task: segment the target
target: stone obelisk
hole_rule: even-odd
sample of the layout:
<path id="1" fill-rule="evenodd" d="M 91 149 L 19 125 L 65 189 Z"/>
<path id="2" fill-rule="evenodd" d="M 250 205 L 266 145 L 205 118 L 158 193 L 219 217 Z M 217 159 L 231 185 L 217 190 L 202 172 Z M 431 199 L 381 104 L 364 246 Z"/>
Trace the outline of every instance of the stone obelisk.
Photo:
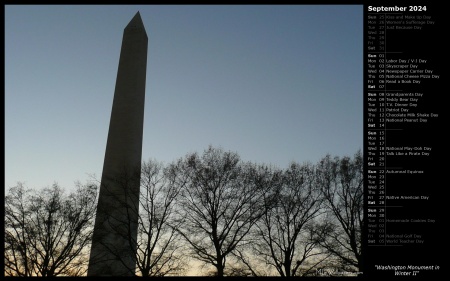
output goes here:
<path id="1" fill-rule="evenodd" d="M 91 250 L 87 276 L 131 276 L 135 274 L 136 260 L 136 246 L 138 219 L 140 177 L 143 129 L 148 38 L 139 11 L 124 29 L 120 55 L 107 142 L 101 182 Z"/>

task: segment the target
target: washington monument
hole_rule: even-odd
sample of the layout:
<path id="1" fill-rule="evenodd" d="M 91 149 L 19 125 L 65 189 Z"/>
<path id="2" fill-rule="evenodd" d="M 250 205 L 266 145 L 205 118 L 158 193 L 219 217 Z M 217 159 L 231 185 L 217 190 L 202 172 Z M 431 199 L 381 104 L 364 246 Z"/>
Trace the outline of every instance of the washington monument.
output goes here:
<path id="1" fill-rule="evenodd" d="M 143 126 L 146 76 L 148 38 L 139 11 L 136 14 L 124 29 L 109 128 L 96 216 L 87 276 L 131 276 L 135 275 L 136 259 L 136 245 L 138 221 L 140 176 L 142 152 Z"/>

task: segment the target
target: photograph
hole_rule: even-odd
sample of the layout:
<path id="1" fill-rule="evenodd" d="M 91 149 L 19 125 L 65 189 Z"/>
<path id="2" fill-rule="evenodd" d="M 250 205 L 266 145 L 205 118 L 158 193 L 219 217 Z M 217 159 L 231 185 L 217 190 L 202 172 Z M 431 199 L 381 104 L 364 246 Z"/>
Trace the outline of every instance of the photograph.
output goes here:
<path id="1" fill-rule="evenodd" d="M 34 5 L 4 5 L 5 38 L 5 149 L 5 203 L 4 264 L 5 276 L 65 277 L 121 276 L 163 277 L 369 277 L 364 272 L 382 271 L 392 273 L 393 263 L 370 265 L 385 247 L 388 236 L 384 214 L 391 214 L 381 196 L 403 205 L 401 198 L 389 197 L 394 180 L 384 182 L 402 163 L 393 168 L 387 159 L 392 151 L 417 148 L 419 144 L 392 144 L 391 134 L 401 135 L 400 128 L 408 120 L 388 119 L 389 115 L 412 106 L 414 92 L 418 92 L 417 105 L 426 101 L 427 90 L 412 90 L 407 104 L 388 105 L 399 97 L 406 73 L 423 88 L 440 77 L 413 77 L 412 63 L 440 72 L 433 60 L 407 63 L 402 69 L 402 59 L 387 61 L 391 26 L 397 25 L 395 43 L 399 46 L 408 26 L 429 28 L 433 23 L 414 18 L 394 18 L 407 9 L 369 6 L 362 3 L 322 4 L 210 4 Z M 433 143 L 421 143 L 419 149 L 434 156 L 439 147 Z M 436 109 L 432 115 L 423 115 L 430 125 L 441 116 Z M 420 5 L 415 12 L 428 14 Z M 375 255 L 366 260 L 366 251 Z"/>

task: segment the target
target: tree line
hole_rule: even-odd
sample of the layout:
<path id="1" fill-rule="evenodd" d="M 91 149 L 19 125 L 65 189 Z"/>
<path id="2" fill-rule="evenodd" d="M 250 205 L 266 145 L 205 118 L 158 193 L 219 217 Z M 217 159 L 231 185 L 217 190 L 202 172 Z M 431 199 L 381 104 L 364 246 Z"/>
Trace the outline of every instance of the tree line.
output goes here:
<path id="1" fill-rule="evenodd" d="M 187 275 L 190 263 L 194 260 L 204 265 L 203 275 L 214 276 L 312 276 L 325 269 L 327 273 L 334 270 L 350 272 L 362 271 L 361 236 L 363 225 L 363 160 L 361 152 L 357 151 L 352 157 L 333 157 L 327 154 L 317 164 L 292 162 L 286 169 L 241 160 L 237 153 L 210 146 L 201 153 L 191 153 L 167 165 L 155 160 L 142 162 L 141 179 L 138 230 L 137 240 L 130 241 L 130 245 L 136 245 L 136 268 L 129 269 L 139 276 L 160 276 Z M 57 184 L 41 190 L 28 189 L 20 183 L 10 189 L 5 197 L 5 276 L 86 276 L 95 215 L 99 184 L 94 182 L 85 184 L 77 183 L 76 191 L 68 194 Z"/>

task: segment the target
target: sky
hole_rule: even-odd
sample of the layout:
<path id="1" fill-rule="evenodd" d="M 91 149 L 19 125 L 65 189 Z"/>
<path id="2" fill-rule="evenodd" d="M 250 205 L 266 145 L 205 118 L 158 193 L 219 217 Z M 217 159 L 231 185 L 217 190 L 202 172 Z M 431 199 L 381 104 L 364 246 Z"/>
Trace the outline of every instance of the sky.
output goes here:
<path id="1" fill-rule="evenodd" d="M 123 30 L 136 13 L 140 12 L 149 39 L 148 52 L 142 161 L 153 159 L 167 164 L 193 152 L 202 153 L 210 145 L 238 153 L 242 160 L 285 168 L 293 161 L 315 163 L 328 154 L 335 156 L 352 156 L 363 147 L 363 7 L 359 5 L 236 5 L 167 5 L 5 5 L 5 190 L 21 182 L 31 188 L 42 188 L 57 183 L 67 189 L 74 188 L 76 180 L 82 183 L 93 178 L 100 180 L 102 170 L 120 52 Z"/>

